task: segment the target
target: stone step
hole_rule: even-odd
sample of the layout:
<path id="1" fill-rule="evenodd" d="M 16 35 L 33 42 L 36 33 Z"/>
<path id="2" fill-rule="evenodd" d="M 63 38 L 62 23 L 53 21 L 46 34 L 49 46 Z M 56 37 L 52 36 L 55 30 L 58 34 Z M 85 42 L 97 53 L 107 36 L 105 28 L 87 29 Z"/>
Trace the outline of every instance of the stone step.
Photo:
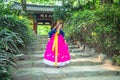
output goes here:
<path id="1" fill-rule="evenodd" d="M 75 66 L 79 66 L 92 65 L 97 65 L 104 64 L 97 58 L 79 58 L 75 59 L 71 59 L 69 66 L 70 64 L 70 66 L 74 65 Z M 43 63 L 43 59 L 37 60 L 31 60 L 27 59 L 29 60 L 21 60 L 17 61 L 17 66 L 18 68 L 29 67 L 43 67 L 47 66 Z"/>
<path id="2" fill-rule="evenodd" d="M 109 75 L 111 76 L 100 76 L 88 77 L 75 77 L 77 78 L 73 77 L 75 78 L 71 78 L 61 79 L 64 80 L 120 80 L 120 76 L 113 76 Z"/>
<path id="3" fill-rule="evenodd" d="M 74 49 L 79 48 L 78 45 L 69 45 L 69 47 L 68 45 L 69 49 Z"/>
<path id="4" fill-rule="evenodd" d="M 46 45 L 48 41 L 49 40 L 42 40 L 44 41 L 40 40 L 36 40 L 31 43 L 34 45 L 39 44 L 37 45 L 42 44 Z M 73 45 L 74 46 L 75 45 L 75 47 L 78 46 L 74 44 L 72 43 L 66 43 L 69 45 Z"/>
<path id="5" fill-rule="evenodd" d="M 46 51 L 44 50 L 42 51 L 33 51 L 33 54 L 42 54 Z"/>
<path id="6" fill-rule="evenodd" d="M 60 80 L 70 78 L 78 78 L 78 79 L 76 80 L 78 80 L 80 79 L 79 78 L 81 78 L 81 79 L 80 80 L 81 80 L 85 80 L 83 79 L 82 79 L 83 77 L 85 78 L 87 77 L 103 76 L 120 76 L 120 67 L 116 67 L 111 65 L 105 64 L 106 65 L 102 65 L 86 66 L 69 66 L 57 68 L 53 67 L 32 67 L 18 68 L 17 70 L 13 69 L 12 70 L 12 80 Z M 97 79 L 96 80 L 99 80 L 101 79 L 100 78 L 100 77 L 99 78 L 99 79 Z M 93 80 L 96 79 L 92 79 Z"/>
<path id="7" fill-rule="evenodd" d="M 44 48 L 42 47 L 40 48 L 38 47 L 34 49 L 33 54 L 40 54 L 44 52 L 45 50 L 45 46 Z M 69 49 L 70 53 L 79 53 L 85 51 L 79 48 L 74 48 L 76 49 Z"/>
<path id="8" fill-rule="evenodd" d="M 33 53 L 36 53 L 40 51 L 41 53 L 41 51 L 45 51 L 46 47 L 41 47 L 43 46 L 39 47 L 37 47 L 37 46 L 33 48 Z M 79 48 L 75 48 L 73 49 L 69 49 L 70 52 L 75 53 L 79 53 L 85 51 Z M 31 47 L 31 49 L 32 49 L 32 48 Z"/>
<path id="9" fill-rule="evenodd" d="M 42 44 L 44 43 L 40 44 L 33 44 L 27 47 L 28 49 L 33 48 L 39 48 L 40 47 L 45 48 L 47 44 Z M 69 49 L 74 49 L 79 48 L 77 45 L 68 45 Z"/>
<path id="10" fill-rule="evenodd" d="M 48 35 L 37 35 L 37 38 L 48 38 Z"/>
<path id="11" fill-rule="evenodd" d="M 38 39 L 31 41 L 34 43 L 40 43 L 41 41 L 46 42 L 48 42 L 48 37 L 47 39 L 43 39 L 37 40 Z M 68 42 L 66 43 L 70 45 L 75 45 L 75 44 Z"/>
<path id="12" fill-rule="evenodd" d="M 72 43 L 70 43 L 72 42 L 67 42 L 69 46 L 70 45 L 76 45 Z"/>
<path id="13" fill-rule="evenodd" d="M 47 43 L 47 41 L 36 41 L 31 43 L 33 44 L 31 45 L 38 45 L 36 44 L 40 45 L 42 44 L 46 45 Z M 70 43 L 66 43 L 69 45 L 67 46 L 74 47 L 78 47 L 78 45 Z"/>
<path id="14" fill-rule="evenodd" d="M 34 48 L 30 48 L 34 50 L 33 53 L 36 54 L 41 53 L 39 52 L 44 52 L 46 48 L 46 46 L 45 45 L 41 46 L 35 46 Z M 70 49 L 68 50 L 72 53 L 79 53 L 84 51 L 84 49 L 82 48 L 76 48 L 72 49 Z"/>
<path id="15" fill-rule="evenodd" d="M 30 46 L 28 47 L 46 47 L 47 44 L 41 43 L 43 44 L 33 44 Z"/>
<path id="16" fill-rule="evenodd" d="M 72 55 L 72 53 L 75 54 L 80 54 L 80 56 L 85 57 L 83 56 L 88 57 L 95 55 L 94 54 L 94 53 L 81 52 L 70 52 Z M 33 54 L 44 54 L 45 50 L 41 51 L 33 51 Z"/>
<path id="17" fill-rule="evenodd" d="M 82 48 L 76 48 L 69 50 L 73 53 L 77 53 L 82 52 L 85 50 Z"/>
<path id="18" fill-rule="evenodd" d="M 21 55 L 16 55 L 16 59 L 19 60 L 38 60 L 43 59 L 44 54 L 29 54 L 23 55 L 25 54 L 19 54 Z M 71 54 L 71 59 L 84 58 L 88 58 L 90 57 L 95 58 L 99 56 L 97 55 L 93 55 L 80 53 L 78 54 L 71 53 L 70 56 Z"/>
<path id="19" fill-rule="evenodd" d="M 33 44 L 36 44 L 34 45 L 39 44 L 46 44 L 48 42 L 48 38 L 47 40 L 39 40 L 33 41 Z"/>
<path id="20" fill-rule="evenodd" d="M 48 45 L 43 43 L 41 44 L 33 44 L 30 46 L 36 46 L 36 45 L 40 46 L 44 46 Z M 69 48 L 78 48 L 78 45 L 68 45 Z"/>

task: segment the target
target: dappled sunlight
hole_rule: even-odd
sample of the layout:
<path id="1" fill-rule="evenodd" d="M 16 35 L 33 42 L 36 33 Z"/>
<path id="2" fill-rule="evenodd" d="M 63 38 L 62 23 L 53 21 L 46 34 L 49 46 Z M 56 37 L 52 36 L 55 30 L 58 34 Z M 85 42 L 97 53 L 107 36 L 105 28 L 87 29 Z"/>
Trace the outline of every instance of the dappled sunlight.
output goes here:
<path id="1" fill-rule="evenodd" d="M 120 71 L 120 67 L 119 66 L 115 66 L 108 63 L 107 63 L 103 65 L 104 69 L 116 71 L 120 72 L 118 71 Z"/>
<path id="2" fill-rule="evenodd" d="M 71 60 L 76 62 L 77 61 L 82 61 L 95 62 L 102 62 L 97 58 L 77 58 L 75 59 Z"/>

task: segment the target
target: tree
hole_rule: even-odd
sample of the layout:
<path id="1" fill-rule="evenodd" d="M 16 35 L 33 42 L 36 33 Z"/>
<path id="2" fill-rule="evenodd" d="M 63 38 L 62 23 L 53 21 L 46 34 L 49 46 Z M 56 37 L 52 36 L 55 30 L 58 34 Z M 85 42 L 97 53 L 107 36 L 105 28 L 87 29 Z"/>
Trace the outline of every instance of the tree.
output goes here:
<path id="1" fill-rule="evenodd" d="M 105 4 L 106 3 L 111 4 L 115 2 L 112 0 L 101 0 L 101 4 Z"/>
<path id="2" fill-rule="evenodd" d="M 23 11 L 26 11 L 26 0 L 21 0 L 21 4 L 22 4 Z"/>

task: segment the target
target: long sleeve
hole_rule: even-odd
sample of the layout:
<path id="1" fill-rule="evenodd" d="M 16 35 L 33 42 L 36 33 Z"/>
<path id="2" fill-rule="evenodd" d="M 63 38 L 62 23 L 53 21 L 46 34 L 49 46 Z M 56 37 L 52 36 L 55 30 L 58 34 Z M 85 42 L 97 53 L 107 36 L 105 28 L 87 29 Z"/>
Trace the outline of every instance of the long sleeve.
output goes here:
<path id="1" fill-rule="evenodd" d="M 48 34 L 49 34 L 49 38 L 53 37 L 52 36 L 56 31 L 56 29 L 52 29 Z"/>
<path id="2" fill-rule="evenodd" d="M 54 33 L 55 35 L 56 29 L 52 29 L 48 34 L 49 34 L 49 38 L 51 38 Z M 65 37 L 65 35 L 63 31 L 64 30 L 60 30 L 60 34 L 64 37 Z"/>
<path id="3" fill-rule="evenodd" d="M 64 30 L 60 30 L 60 35 L 61 33 L 64 38 L 65 36 L 65 35 L 63 31 Z"/>

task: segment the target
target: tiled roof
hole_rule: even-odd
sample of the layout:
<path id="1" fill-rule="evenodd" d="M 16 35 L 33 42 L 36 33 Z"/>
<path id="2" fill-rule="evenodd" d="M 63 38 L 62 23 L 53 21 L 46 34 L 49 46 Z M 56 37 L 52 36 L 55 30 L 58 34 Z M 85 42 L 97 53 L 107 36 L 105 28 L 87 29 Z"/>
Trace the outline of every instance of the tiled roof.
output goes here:
<path id="1" fill-rule="evenodd" d="M 59 6 L 50 6 L 40 5 L 30 4 L 26 4 L 26 11 L 31 11 L 44 12 L 50 12 L 54 11 L 54 8 Z M 22 6 L 21 3 L 15 2 L 14 3 L 11 8 L 11 9 L 16 10 L 22 10 Z"/>

